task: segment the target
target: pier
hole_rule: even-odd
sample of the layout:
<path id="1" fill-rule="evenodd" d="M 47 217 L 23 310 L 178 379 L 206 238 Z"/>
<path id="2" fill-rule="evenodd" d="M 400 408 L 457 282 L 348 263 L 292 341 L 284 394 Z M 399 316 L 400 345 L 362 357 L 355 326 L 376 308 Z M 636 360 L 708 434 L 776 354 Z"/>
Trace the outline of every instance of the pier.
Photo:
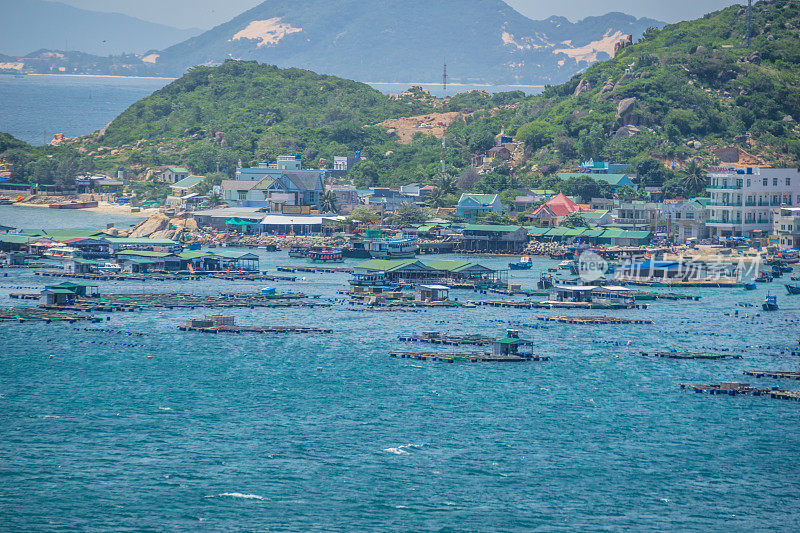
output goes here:
<path id="1" fill-rule="evenodd" d="M 477 334 L 473 335 L 442 335 L 437 332 L 423 332 L 421 335 L 399 336 L 398 340 L 402 342 L 415 342 L 456 346 L 463 345 L 472 345 L 481 346 L 488 345 L 497 340 L 497 338 Z"/>
<path id="2" fill-rule="evenodd" d="M 178 326 L 179 331 L 187 331 L 209 333 L 215 334 L 222 333 L 234 333 L 238 334 L 245 333 L 256 333 L 265 334 L 269 333 L 276 334 L 286 333 L 315 334 L 329 334 L 334 333 L 332 329 L 312 327 L 288 326 L 248 326 L 224 325 L 204 327 L 197 327 L 186 325 L 188 326 Z"/>
<path id="3" fill-rule="evenodd" d="M 43 309 L 82 311 L 129 311 L 145 308 L 207 308 L 211 307 L 230 308 L 242 308 L 315 307 L 328 307 L 332 304 L 322 302 L 300 301 L 307 296 L 294 293 L 287 295 L 278 294 L 270 295 L 243 293 L 224 293 L 217 296 L 210 296 L 174 293 L 142 293 L 140 294 L 108 294 L 93 298 L 78 298 L 73 303 L 65 305 L 39 305 Z"/>
<path id="4" fill-rule="evenodd" d="M 698 352 L 678 350 L 672 351 L 662 351 L 650 352 L 642 351 L 641 356 L 649 356 L 674 359 L 739 359 L 743 356 L 737 354 Z"/>
<path id="5" fill-rule="evenodd" d="M 775 371 L 753 370 L 748 370 L 743 372 L 744 375 L 748 375 L 760 378 L 766 377 L 774 379 L 785 379 L 800 380 L 800 370 L 796 371 Z"/>
<path id="6" fill-rule="evenodd" d="M 538 316 L 537 320 L 563 323 L 583 325 L 605 325 L 628 324 L 653 324 L 653 320 L 639 319 L 613 318 L 605 316 Z"/>
<path id="7" fill-rule="evenodd" d="M 52 321 L 61 322 L 89 321 L 98 322 L 103 320 L 94 316 L 65 312 L 48 310 L 34 307 L 28 308 L 6 308 L 0 309 L 0 322 L 17 322 L 40 321 L 48 323 Z"/>
<path id="8" fill-rule="evenodd" d="M 427 361 L 435 361 L 448 363 L 463 362 L 470 362 L 474 363 L 483 362 L 518 362 L 541 361 L 549 361 L 549 357 L 545 356 L 523 355 L 493 355 L 488 352 L 441 353 L 427 352 L 412 352 L 394 351 L 389 353 L 390 357 L 413 359 Z"/>

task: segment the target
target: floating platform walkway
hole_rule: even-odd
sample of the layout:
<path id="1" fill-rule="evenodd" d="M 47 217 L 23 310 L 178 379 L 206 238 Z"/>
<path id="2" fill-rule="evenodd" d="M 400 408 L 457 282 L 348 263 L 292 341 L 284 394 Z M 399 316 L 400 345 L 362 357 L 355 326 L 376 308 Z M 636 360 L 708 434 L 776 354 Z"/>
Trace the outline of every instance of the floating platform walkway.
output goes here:
<path id="1" fill-rule="evenodd" d="M 321 302 L 300 301 L 307 296 L 294 293 L 290 296 L 237 293 L 221 294 L 217 296 L 210 296 L 174 293 L 145 293 L 141 294 L 117 294 L 105 295 L 95 298 L 79 298 L 73 304 L 65 305 L 44 305 L 38 306 L 43 309 L 81 311 L 130 311 L 146 308 L 209 308 L 213 307 L 228 308 L 241 308 L 318 307 L 330 307 L 331 303 Z"/>
<path id="2" fill-rule="evenodd" d="M 557 322 L 562 323 L 585 325 L 605 325 L 628 324 L 653 324 L 653 320 L 641 319 L 636 319 L 616 318 L 604 316 L 538 316 L 537 319 L 541 321 Z"/>
<path id="3" fill-rule="evenodd" d="M 353 268 L 347 267 L 338 267 L 316 266 L 308 266 L 305 265 L 301 266 L 278 266 L 277 269 L 280 272 L 288 272 L 292 273 L 294 272 L 317 273 L 353 273 Z"/>
<path id="4" fill-rule="evenodd" d="M 209 278 L 214 279 L 253 281 L 285 281 L 292 282 L 297 281 L 297 276 L 289 276 L 271 275 L 264 272 L 206 272 L 198 273 L 180 272 L 135 274 L 125 273 L 85 274 L 76 274 L 52 271 L 34 272 L 36 276 L 103 281 L 198 281 Z"/>
<path id="5" fill-rule="evenodd" d="M 724 353 L 698 352 L 678 350 L 674 350 L 670 351 L 660 351 L 650 352 L 642 351 L 640 355 L 674 359 L 741 359 L 742 356 L 738 354 Z"/>
<path id="6" fill-rule="evenodd" d="M 800 380 L 800 371 L 771 371 L 755 370 L 753 371 L 744 371 L 743 374 L 753 376 L 759 378 L 767 377 L 774 379 L 781 379 L 779 378 L 787 379 Z"/>
<path id="7" fill-rule="evenodd" d="M 474 363 L 483 362 L 516 362 L 543 361 L 549 361 L 549 357 L 545 356 L 525 355 L 494 355 L 488 352 L 441 353 L 423 352 L 412 352 L 395 351 L 388 353 L 391 357 L 430 361 L 434 361 L 450 363 L 461 362 L 470 362 Z"/>
<path id="8" fill-rule="evenodd" d="M 447 345 L 451 346 L 468 345 L 482 346 L 491 344 L 499 339 L 478 334 L 470 335 L 442 335 L 437 332 L 426 332 L 420 335 L 400 336 L 397 339 L 402 342 L 414 342 L 436 344 Z"/>
<path id="9" fill-rule="evenodd" d="M 202 327 L 184 326 L 178 326 L 179 331 L 190 331 L 217 334 L 220 333 L 234 333 L 239 334 L 243 333 L 278 334 L 289 333 L 312 334 L 329 334 L 334 333 L 332 329 L 319 328 L 313 327 L 285 326 L 249 326 L 221 325 L 219 326 Z"/>
<path id="10" fill-rule="evenodd" d="M 629 309 L 630 307 L 626 304 L 613 304 L 594 302 L 578 302 L 546 301 L 536 302 L 527 300 L 519 301 L 489 300 L 485 300 L 477 301 L 471 300 L 466 303 L 473 305 L 493 307 L 523 309 L 554 309 L 558 308 L 579 309 Z M 642 308 L 647 308 L 643 304 Z"/>
<path id="11" fill-rule="evenodd" d="M 94 316 L 65 312 L 48 310 L 37 307 L 31 307 L 29 308 L 4 308 L 0 309 L 0 322 L 17 322 L 40 321 L 47 323 L 55 321 L 73 323 L 76 321 L 86 321 L 99 322 L 103 319 Z"/>
<path id="12" fill-rule="evenodd" d="M 614 278 L 615 283 L 626 285 L 658 287 L 706 288 L 740 288 L 744 287 L 745 283 L 737 281 L 717 280 L 681 281 L 649 280 L 637 280 L 625 278 Z"/>
<path id="13" fill-rule="evenodd" d="M 681 383 L 679 388 L 684 389 L 692 390 L 696 393 L 705 393 L 715 395 L 752 395 L 756 396 L 765 395 L 776 391 L 776 389 L 750 387 L 748 383 L 728 382 L 723 382 L 719 384 L 693 383 Z"/>

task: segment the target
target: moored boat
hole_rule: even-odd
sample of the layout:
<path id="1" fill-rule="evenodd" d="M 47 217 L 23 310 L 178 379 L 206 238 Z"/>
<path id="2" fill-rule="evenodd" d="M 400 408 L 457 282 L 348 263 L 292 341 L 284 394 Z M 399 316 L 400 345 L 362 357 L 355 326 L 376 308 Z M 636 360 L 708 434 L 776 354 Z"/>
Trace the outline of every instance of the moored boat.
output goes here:
<path id="1" fill-rule="evenodd" d="M 767 295 L 762 305 L 762 309 L 765 311 L 772 311 L 780 309 L 777 304 L 777 297 L 775 296 Z"/>
<path id="2" fill-rule="evenodd" d="M 314 262 L 343 262 L 343 257 L 342 250 L 338 249 L 313 249 L 308 252 L 306 257 Z"/>
<path id="3" fill-rule="evenodd" d="M 754 283 L 745 283 L 743 286 L 745 290 L 755 290 L 757 287 L 758 286 Z"/>
<path id="4" fill-rule="evenodd" d="M 531 269 L 532 265 L 532 259 L 528 256 L 523 256 L 519 262 L 511 263 L 508 264 L 509 268 L 513 270 L 527 270 Z"/>
<path id="5" fill-rule="evenodd" d="M 786 284 L 786 288 L 789 295 L 795 295 L 800 294 L 800 286 L 796 285 L 792 285 Z"/>
<path id="6" fill-rule="evenodd" d="M 386 240 L 377 240 L 366 243 L 369 251 L 370 256 L 374 258 L 385 259 L 401 259 L 414 258 L 419 250 L 416 238 L 402 238 L 404 239 Z"/>

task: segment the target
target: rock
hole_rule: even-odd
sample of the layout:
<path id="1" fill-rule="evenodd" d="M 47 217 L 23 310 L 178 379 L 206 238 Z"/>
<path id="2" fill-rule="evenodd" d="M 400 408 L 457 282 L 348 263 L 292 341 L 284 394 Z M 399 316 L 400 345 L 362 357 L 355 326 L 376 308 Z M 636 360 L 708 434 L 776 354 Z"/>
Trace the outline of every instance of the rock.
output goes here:
<path id="1" fill-rule="evenodd" d="M 707 48 L 705 46 L 701 45 L 699 45 L 695 50 L 694 54 L 702 54 L 707 52 Z"/>
<path id="2" fill-rule="evenodd" d="M 157 232 L 169 229 L 170 225 L 170 219 L 162 213 L 157 213 L 135 226 L 129 236 L 133 238 L 138 237 L 148 237 Z"/>
<path id="3" fill-rule="evenodd" d="M 574 96 L 577 96 L 581 94 L 590 90 L 591 89 L 591 85 L 588 80 L 584 79 L 580 81 L 580 82 L 575 89 L 574 94 Z"/>
<path id="4" fill-rule="evenodd" d="M 754 64 L 760 64 L 761 62 L 761 56 L 759 52 L 755 50 L 747 59 L 747 61 Z"/>
<path id="5" fill-rule="evenodd" d="M 641 132 L 640 128 L 630 125 L 625 125 L 618 129 L 613 135 L 614 138 L 630 137 L 635 135 Z"/>
<path id="6" fill-rule="evenodd" d="M 786 115 L 788 116 L 783 117 L 781 121 L 784 122 L 788 123 L 789 122 L 794 122 L 794 120 L 792 116 L 790 115 Z"/>
<path id="7" fill-rule="evenodd" d="M 636 98 L 626 98 L 619 102 L 617 113 L 615 118 L 617 123 L 622 126 L 626 126 L 632 124 L 632 114 L 635 108 L 636 102 Z"/>
<path id="8" fill-rule="evenodd" d="M 615 90 L 622 86 L 624 81 L 630 77 L 630 74 L 631 73 L 627 72 L 620 77 L 620 78 L 615 84 L 613 88 Z"/>
<path id="9" fill-rule="evenodd" d="M 56 133 L 53 138 L 48 145 L 53 146 L 59 146 L 68 140 L 66 136 L 62 133 Z"/>
<path id="10" fill-rule="evenodd" d="M 696 140 L 691 140 L 686 143 L 689 147 L 696 149 L 700 149 L 702 147 L 702 143 L 700 141 Z"/>
<path id="11" fill-rule="evenodd" d="M 149 238 L 154 239 L 172 239 L 175 235 L 176 231 L 169 229 L 164 229 L 162 230 L 156 231 L 149 235 Z"/>

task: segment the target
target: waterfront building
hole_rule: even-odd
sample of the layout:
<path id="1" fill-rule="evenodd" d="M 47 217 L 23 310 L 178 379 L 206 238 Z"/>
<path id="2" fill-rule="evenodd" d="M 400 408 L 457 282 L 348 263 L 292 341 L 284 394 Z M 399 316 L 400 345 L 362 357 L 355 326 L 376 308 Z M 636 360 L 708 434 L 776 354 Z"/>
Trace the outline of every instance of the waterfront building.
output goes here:
<path id="1" fill-rule="evenodd" d="M 662 206 L 658 203 L 639 201 L 619 203 L 612 211 L 612 221 L 615 226 L 637 230 L 656 231 L 661 217 Z"/>
<path id="2" fill-rule="evenodd" d="M 502 205 L 498 195 L 494 194 L 484 194 L 462 193 L 456 208 L 456 214 L 468 220 L 472 220 L 484 214 L 492 212 L 498 213 L 502 212 Z"/>
<path id="3" fill-rule="evenodd" d="M 297 155 L 291 156 L 279 156 L 275 162 L 264 162 L 253 168 L 236 168 L 236 180 L 226 180 L 222 182 L 223 199 L 230 207 L 268 207 L 272 211 L 283 212 L 283 206 L 304 206 L 318 208 L 324 191 L 325 169 L 302 169 L 301 157 Z"/>
<path id="4" fill-rule="evenodd" d="M 461 246 L 463 250 L 483 252 L 494 252 L 517 253 L 522 252 L 527 244 L 527 235 L 528 231 L 525 227 L 519 226 L 498 225 L 466 224 L 463 230 Z"/>
<path id="5" fill-rule="evenodd" d="M 780 169 L 748 167 L 736 169 L 713 168 L 709 170 L 707 190 L 710 200 L 707 205 L 710 212 L 707 224 L 710 229 L 712 237 L 720 238 L 731 237 L 748 237 L 768 235 L 773 229 L 773 212 L 784 207 L 800 206 L 800 173 L 797 168 Z"/>
<path id="6" fill-rule="evenodd" d="M 360 195 L 366 205 L 372 207 L 376 210 L 383 213 L 396 211 L 404 204 L 414 204 L 419 198 L 402 193 L 398 190 L 387 188 L 372 188 L 364 194 Z"/>
<path id="7" fill-rule="evenodd" d="M 525 217 L 538 227 L 556 227 L 568 216 L 581 210 L 580 206 L 562 193 L 560 193 L 549 200 L 538 208 L 532 213 Z"/>
<path id="8" fill-rule="evenodd" d="M 608 183 L 614 193 L 623 186 L 628 186 L 634 189 L 637 188 L 629 176 L 625 174 L 613 173 L 600 173 L 596 174 L 576 173 L 558 173 L 558 177 L 563 180 L 567 180 L 571 178 L 585 177 L 589 177 L 597 181 Z"/>
<path id="9" fill-rule="evenodd" d="M 694 198 L 689 200 L 665 204 L 663 214 L 667 222 L 670 236 L 678 243 L 684 243 L 690 239 L 702 240 L 709 238 L 709 230 L 707 226 L 707 221 L 709 212 L 708 208 L 709 198 Z"/>
<path id="10" fill-rule="evenodd" d="M 163 171 L 161 175 L 162 181 L 169 183 L 175 183 L 187 178 L 190 174 L 189 170 L 183 167 L 170 167 Z"/>
<path id="11" fill-rule="evenodd" d="M 415 259 L 393 260 L 371 259 L 355 266 L 354 271 L 353 284 L 359 284 L 362 280 L 377 281 L 392 283 L 407 283 L 411 282 L 432 283 L 447 285 L 462 283 L 467 283 L 479 285 L 484 284 L 504 283 L 506 271 L 493 269 L 471 262 L 444 260 L 433 261 L 424 263 Z"/>
<path id="12" fill-rule="evenodd" d="M 327 189 L 333 193 L 336 199 L 337 211 L 347 213 L 361 204 L 357 190 L 354 186 L 350 185 L 333 184 L 328 186 Z"/>
<path id="13" fill-rule="evenodd" d="M 782 207 L 774 214 L 773 233 L 776 237 L 780 250 L 795 249 L 800 248 L 800 207 Z"/>
<path id="14" fill-rule="evenodd" d="M 630 168 L 631 165 L 597 161 L 595 161 L 591 158 L 589 160 L 581 164 L 579 168 L 581 173 L 600 174 L 598 175 L 606 174 L 604 175 L 615 174 L 623 174 L 626 170 Z"/>

